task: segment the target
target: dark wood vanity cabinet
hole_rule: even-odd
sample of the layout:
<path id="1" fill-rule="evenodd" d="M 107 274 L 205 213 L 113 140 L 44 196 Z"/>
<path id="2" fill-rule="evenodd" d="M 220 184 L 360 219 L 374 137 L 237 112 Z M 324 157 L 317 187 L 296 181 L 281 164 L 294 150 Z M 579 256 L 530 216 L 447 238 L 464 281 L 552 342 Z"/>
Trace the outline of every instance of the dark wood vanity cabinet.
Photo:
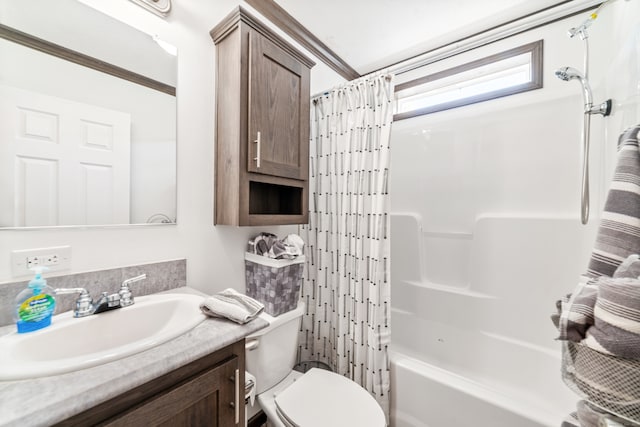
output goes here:
<path id="1" fill-rule="evenodd" d="M 299 224 L 308 222 L 308 178 L 310 102 L 310 68 L 315 64 L 254 18 L 243 9 L 239 8 L 210 32 L 216 46 L 216 143 L 215 224 L 242 225 Z"/>
<path id="2" fill-rule="evenodd" d="M 94 425 L 114 427 L 119 426 L 142 426 L 193 427 L 198 426 L 221 427 L 244 426 L 245 415 L 244 396 L 244 340 L 242 340 L 149 382 L 62 422 L 57 426 L 79 426 Z"/>

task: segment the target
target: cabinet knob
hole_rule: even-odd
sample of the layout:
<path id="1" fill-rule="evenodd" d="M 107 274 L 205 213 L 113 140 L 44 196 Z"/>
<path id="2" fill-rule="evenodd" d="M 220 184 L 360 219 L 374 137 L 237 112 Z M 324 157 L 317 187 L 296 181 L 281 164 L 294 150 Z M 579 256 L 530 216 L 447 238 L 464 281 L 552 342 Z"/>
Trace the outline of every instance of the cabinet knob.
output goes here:
<path id="1" fill-rule="evenodd" d="M 253 142 L 257 144 L 256 149 L 256 156 L 254 159 L 256 162 L 256 167 L 260 169 L 261 157 L 261 132 L 259 131 L 258 130 L 256 139 Z"/>

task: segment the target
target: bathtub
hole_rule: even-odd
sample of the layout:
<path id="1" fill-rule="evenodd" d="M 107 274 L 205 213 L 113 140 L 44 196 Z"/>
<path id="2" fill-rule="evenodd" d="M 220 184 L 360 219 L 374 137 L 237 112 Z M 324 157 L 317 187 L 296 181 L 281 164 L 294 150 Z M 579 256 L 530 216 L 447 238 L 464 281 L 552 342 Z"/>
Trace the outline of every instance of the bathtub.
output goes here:
<path id="1" fill-rule="evenodd" d="M 409 357 L 402 353 L 391 351 L 391 383 L 393 392 L 391 396 L 391 425 L 399 427 L 409 426 L 414 427 L 443 427 L 447 426 L 464 427 L 534 427 L 559 426 L 562 414 L 550 415 L 545 410 L 525 401 L 503 394 L 464 377 Z"/>
<path id="2" fill-rule="evenodd" d="M 558 427 L 565 416 L 574 410 L 577 398 L 563 383 L 560 375 L 561 361 L 560 345 L 553 340 L 557 333 L 549 319 L 556 300 L 575 285 L 585 255 L 574 251 L 582 245 L 585 232 L 574 218 L 547 217 L 479 217 L 470 232 L 425 232 L 418 215 L 394 213 L 391 217 L 392 342 L 390 351 L 391 389 L 390 424 L 399 427 Z"/>
<path id="3" fill-rule="evenodd" d="M 398 427 L 558 427 L 565 416 L 575 408 L 576 397 L 562 384 L 559 369 L 560 365 L 559 354 L 548 352 L 542 353 L 537 360 L 525 361 L 513 355 L 518 351 L 509 352 L 498 348 L 510 344 L 497 342 L 494 349 L 485 348 L 478 352 L 472 346 L 456 354 L 447 362 L 435 359 L 428 362 L 423 359 L 431 357 L 428 353 L 417 354 L 399 346 L 394 346 L 390 352 L 391 380 L 391 425 Z M 474 368 L 471 362 L 475 356 L 480 357 L 494 351 L 503 351 L 491 364 L 482 359 Z M 454 365 L 467 358 L 468 368 Z"/>

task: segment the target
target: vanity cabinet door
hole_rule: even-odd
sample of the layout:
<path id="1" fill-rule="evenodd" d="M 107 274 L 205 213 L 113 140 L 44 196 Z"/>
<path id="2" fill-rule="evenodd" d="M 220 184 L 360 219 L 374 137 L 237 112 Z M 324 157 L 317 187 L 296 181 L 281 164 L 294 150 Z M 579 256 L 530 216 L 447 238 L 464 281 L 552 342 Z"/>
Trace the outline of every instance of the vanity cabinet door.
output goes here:
<path id="1" fill-rule="evenodd" d="M 240 416 L 240 388 L 236 382 L 240 382 L 238 357 L 234 356 L 226 362 L 216 367 L 206 371 L 146 401 L 126 412 L 102 424 L 106 426 L 136 426 L 140 425 L 149 426 L 183 427 L 203 426 L 212 427 L 219 426 L 223 427 L 239 425 Z"/>
<path id="2" fill-rule="evenodd" d="M 249 142 L 248 168 L 250 172 L 300 180 L 308 180 L 309 91 L 309 68 L 252 28 L 249 32 L 250 53 L 249 58 L 249 115 L 248 132 Z"/>

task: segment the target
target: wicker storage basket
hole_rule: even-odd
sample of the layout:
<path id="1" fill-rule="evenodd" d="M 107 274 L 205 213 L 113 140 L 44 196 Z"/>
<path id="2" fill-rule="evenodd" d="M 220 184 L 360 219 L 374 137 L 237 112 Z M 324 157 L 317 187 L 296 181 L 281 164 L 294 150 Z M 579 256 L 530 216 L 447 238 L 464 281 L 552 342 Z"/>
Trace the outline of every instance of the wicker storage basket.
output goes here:
<path id="1" fill-rule="evenodd" d="M 301 256 L 291 260 L 278 260 L 246 252 L 245 259 L 246 294 L 259 301 L 265 305 L 265 312 L 271 315 L 276 316 L 296 308 L 298 302 L 304 267 L 305 257 Z"/>
<path id="2" fill-rule="evenodd" d="M 564 341 L 563 346 L 562 377 L 567 386 L 581 397 L 596 406 L 632 423 L 629 425 L 640 425 L 640 361 L 636 360 L 619 358 L 601 353 L 586 346 Z"/>

